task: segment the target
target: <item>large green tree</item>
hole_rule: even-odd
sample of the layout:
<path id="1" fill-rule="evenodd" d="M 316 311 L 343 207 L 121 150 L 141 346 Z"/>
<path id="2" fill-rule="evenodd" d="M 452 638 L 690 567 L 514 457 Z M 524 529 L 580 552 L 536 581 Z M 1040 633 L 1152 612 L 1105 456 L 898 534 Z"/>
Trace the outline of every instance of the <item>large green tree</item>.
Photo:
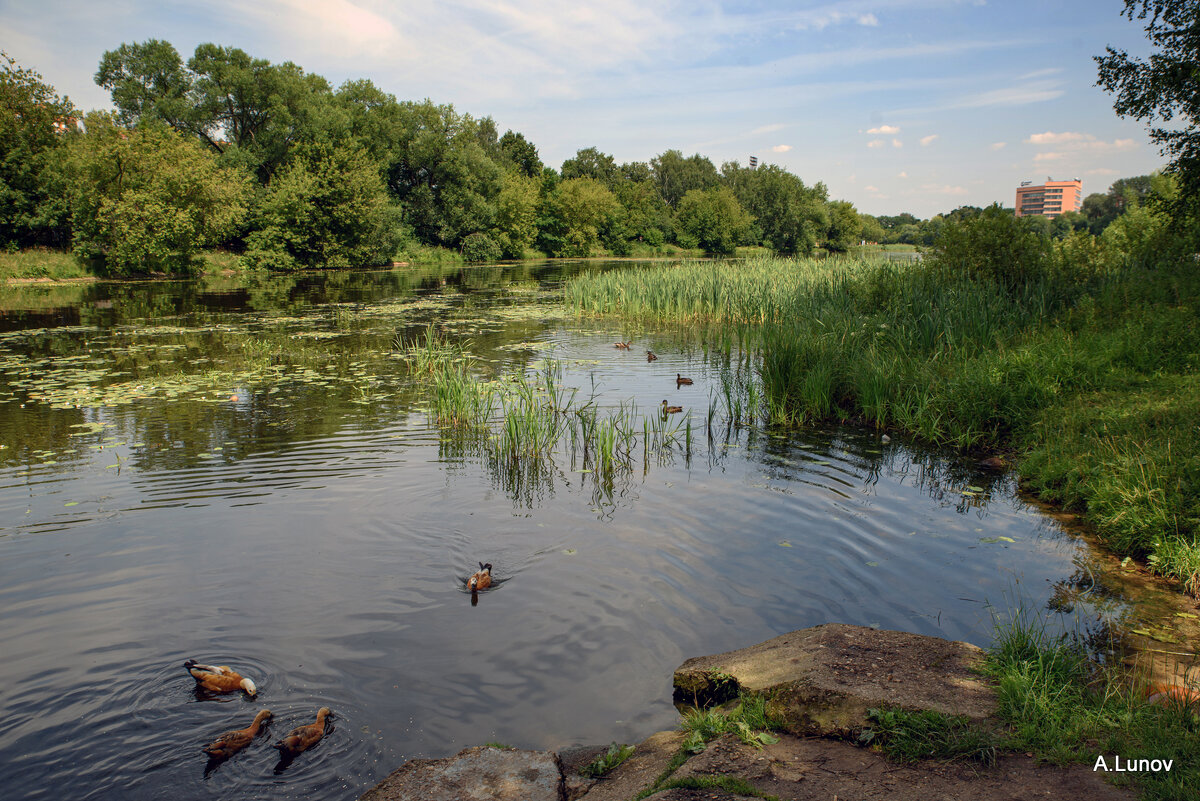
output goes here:
<path id="1" fill-rule="evenodd" d="M 761 241 L 779 253 L 809 255 L 819 242 L 827 238 L 830 225 L 830 210 L 827 204 L 827 191 L 821 182 L 808 188 L 801 179 L 777 165 L 765 165 L 757 169 L 744 168 L 730 162 L 723 167 L 724 179 L 742 205 L 755 219 Z"/>
<path id="2" fill-rule="evenodd" d="M 14 60 L 0 51 L 0 245 L 25 245 L 54 240 L 57 233 L 50 221 L 45 219 L 43 204 L 49 199 L 43 187 L 42 172 L 45 156 L 59 144 L 68 129 L 73 128 L 77 112 L 67 98 L 61 97 L 35 71 L 17 66 Z"/>
<path id="3" fill-rule="evenodd" d="M 708 255 L 731 256 L 750 228 L 753 218 L 742 208 L 732 190 L 724 186 L 718 186 L 706 190 L 692 189 L 680 201 L 678 211 L 679 242 L 687 247 L 701 247 Z"/>
<path id="4" fill-rule="evenodd" d="M 378 265 L 389 261 L 397 246 L 399 222 L 389 203 L 377 163 L 354 142 L 335 144 L 320 142 L 299 146 L 290 164 L 273 179 L 255 215 L 254 230 L 248 237 L 245 260 L 251 265 L 287 270 L 303 268 L 348 268 Z"/>
<path id="5" fill-rule="evenodd" d="M 1145 33 L 1156 50 L 1147 60 L 1130 57 L 1126 51 L 1107 47 L 1106 55 L 1096 57 L 1099 75 L 1097 84 L 1117 96 L 1113 106 L 1120 117 L 1131 116 L 1149 123 L 1152 139 L 1162 145 L 1163 153 L 1171 159 L 1169 171 L 1177 175 L 1180 183 L 1177 209 L 1195 216 L 1200 210 L 1200 132 L 1196 129 L 1200 114 L 1200 13 L 1194 0 L 1125 0 L 1123 17 L 1145 21 Z"/>
<path id="6" fill-rule="evenodd" d="M 708 189 L 717 185 L 720 180 L 716 168 L 709 159 L 698 154 L 685 158 L 679 150 L 669 150 L 653 158 L 650 163 L 656 184 L 664 201 L 675 210 L 688 191 Z"/>

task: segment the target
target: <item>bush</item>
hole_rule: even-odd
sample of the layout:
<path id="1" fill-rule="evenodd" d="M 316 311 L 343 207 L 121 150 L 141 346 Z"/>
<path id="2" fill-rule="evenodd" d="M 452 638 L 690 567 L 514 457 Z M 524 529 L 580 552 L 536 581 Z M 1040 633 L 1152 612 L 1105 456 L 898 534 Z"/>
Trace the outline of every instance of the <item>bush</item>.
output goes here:
<path id="1" fill-rule="evenodd" d="M 1050 264 L 1050 239 L 1027 226 L 1011 212 L 996 203 L 975 216 L 946 222 L 936 239 L 925 261 L 929 269 L 951 275 L 965 275 L 973 280 L 992 281 L 1010 290 L 1044 277 Z"/>
<path id="2" fill-rule="evenodd" d="M 467 262 L 474 263 L 493 262 L 501 258 L 502 253 L 500 247 L 488 234 L 477 232 L 469 235 L 464 239 L 461 248 L 462 255 Z"/>
<path id="3" fill-rule="evenodd" d="M 86 134 L 71 135 L 52 168 L 52 189 L 67 198 L 74 250 L 78 257 L 100 261 L 104 273 L 124 275 L 153 271 L 190 272 L 194 255 L 202 248 L 219 244 L 236 231 L 245 214 L 250 181 L 245 172 L 218 167 L 216 158 L 194 142 L 168 128 L 148 125 L 132 130 L 117 127 L 107 114 L 89 114 Z"/>

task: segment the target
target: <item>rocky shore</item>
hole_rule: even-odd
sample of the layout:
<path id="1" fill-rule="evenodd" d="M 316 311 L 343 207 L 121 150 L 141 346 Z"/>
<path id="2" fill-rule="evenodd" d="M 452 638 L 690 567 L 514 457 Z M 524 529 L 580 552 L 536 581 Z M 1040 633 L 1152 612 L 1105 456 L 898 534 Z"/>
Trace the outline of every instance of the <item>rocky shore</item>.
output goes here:
<path id="1" fill-rule="evenodd" d="M 360 801 L 628 801 L 655 788 L 663 788 L 643 797 L 657 801 L 752 798 L 929 801 L 936 799 L 977 799 L 981 801 L 1044 798 L 1110 801 L 1134 799 L 1132 792 L 1109 785 L 1089 767 L 1042 765 L 1026 754 L 1002 755 L 995 766 L 931 761 L 914 765 L 897 765 L 876 751 L 856 744 L 858 734 L 868 726 L 867 710 L 879 707 L 930 710 L 966 717 L 982 726 L 992 725 L 996 698 L 977 671 L 984 654 L 977 646 L 926 636 L 839 624 L 829 624 L 796 631 L 740 650 L 689 659 L 674 674 L 675 701 L 690 705 L 715 706 L 746 693 L 764 695 L 771 715 L 782 723 L 777 742 L 755 747 L 728 733 L 710 741 L 698 754 L 681 750 L 686 736 L 680 731 L 658 732 L 636 746 L 632 756 L 597 780 L 579 772 L 607 748 L 574 747 L 554 752 L 476 746 L 440 760 L 411 760 L 361 797 Z"/>

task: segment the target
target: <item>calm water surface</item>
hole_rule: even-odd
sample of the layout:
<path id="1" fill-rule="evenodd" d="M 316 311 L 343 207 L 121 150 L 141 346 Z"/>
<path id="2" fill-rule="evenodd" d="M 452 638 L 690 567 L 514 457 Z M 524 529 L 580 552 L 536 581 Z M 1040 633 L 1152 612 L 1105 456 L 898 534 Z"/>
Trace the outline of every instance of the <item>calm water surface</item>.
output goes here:
<path id="1" fill-rule="evenodd" d="M 355 798 L 410 757 L 438 757 L 488 740 L 535 748 L 638 739 L 675 723 L 670 671 L 689 656 L 741 647 L 798 628 L 836 620 L 988 644 L 994 616 L 1022 597 L 1037 607 L 1065 608 L 1068 627 L 1123 605 L 1085 592 L 1094 582 L 1085 547 L 1018 499 L 1011 479 L 853 427 L 786 431 L 717 425 L 708 438 L 706 411 L 730 366 L 687 333 L 571 318 L 558 307 L 556 290 L 573 266 L 288 276 L 254 283 L 109 284 L 12 290 L 0 317 L 0 651 L 0 782 L 7 798 Z M 516 469 L 489 461 L 428 420 L 422 383 L 396 351 L 432 323 L 446 340 L 467 344 L 485 379 L 554 359 L 566 384 L 605 407 L 634 403 L 648 414 L 665 398 L 689 409 L 695 442 L 636 458 L 634 469 L 604 479 L 564 453 Z M 181 665 L 187 658 L 237 667 L 258 683 L 259 697 L 199 697 Z M 199 748 L 224 729 L 245 726 L 261 707 L 275 712 L 271 730 L 236 758 L 209 766 Z M 270 743 L 325 705 L 337 716 L 325 741 L 287 765 Z M 499 582 L 473 605 L 462 583 L 479 560 L 493 562 Z M 677 389 L 676 372 L 696 379 Z"/>

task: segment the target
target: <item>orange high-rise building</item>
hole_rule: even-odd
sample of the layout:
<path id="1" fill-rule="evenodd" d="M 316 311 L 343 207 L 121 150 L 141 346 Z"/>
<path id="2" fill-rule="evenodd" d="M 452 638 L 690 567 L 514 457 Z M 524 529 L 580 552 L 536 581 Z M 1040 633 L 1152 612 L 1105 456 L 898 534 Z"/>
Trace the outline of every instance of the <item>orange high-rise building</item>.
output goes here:
<path id="1" fill-rule="evenodd" d="M 1048 177 L 1045 184 L 1035 185 L 1028 181 L 1023 182 L 1016 190 L 1015 213 L 1017 217 L 1039 215 L 1053 218 L 1065 212 L 1082 210 L 1082 184 L 1080 179 L 1056 181 Z"/>

